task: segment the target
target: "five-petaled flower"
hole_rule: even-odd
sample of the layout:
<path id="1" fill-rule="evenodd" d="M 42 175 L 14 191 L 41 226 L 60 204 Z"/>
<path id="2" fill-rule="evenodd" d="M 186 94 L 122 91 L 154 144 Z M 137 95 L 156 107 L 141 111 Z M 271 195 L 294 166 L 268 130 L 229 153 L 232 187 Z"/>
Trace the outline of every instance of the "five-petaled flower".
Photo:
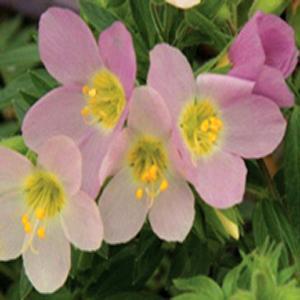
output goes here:
<path id="1" fill-rule="evenodd" d="M 286 84 L 284 79 L 288 77 L 296 67 L 298 59 L 298 51 L 295 44 L 294 31 L 289 25 L 280 18 L 274 15 L 268 15 L 261 12 L 257 12 L 242 29 L 230 48 L 229 53 L 229 59 L 233 65 L 233 69 L 229 73 L 230 75 L 255 81 L 254 94 L 262 95 L 271 99 L 281 107 L 291 107 L 294 103 L 294 96 Z"/>
<path id="2" fill-rule="evenodd" d="M 59 134 L 67 135 L 73 139 L 79 147 L 83 157 L 83 190 L 87 192 L 94 198 L 99 192 L 98 174 L 102 160 L 110 142 L 122 127 L 127 115 L 127 105 L 133 89 L 136 73 L 136 65 L 135 54 L 130 34 L 121 22 L 116 22 L 106 30 L 101 33 L 98 47 L 92 34 L 87 25 L 74 13 L 68 10 L 57 8 L 50 8 L 41 17 L 39 27 L 39 46 L 41 58 L 49 73 L 60 82 L 63 86 L 53 90 L 46 95 L 31 108 L 25 118 L 22 130 L 25 141 L 36 152 L 42 143 L 50 137 Z"/>
<path id="3" fill-rule="evenodd" d="M 226 208 L 242 201 L 245 188 L 246 174 L 246 168 L 242 158 L 258 158 L 264 156 L 273 151 L 282 139 L 286 128 L 286 123 L 277 105 L 265 97 L 252 95 L 254 82 L 223 75 L 205 74 L 199 75 L 195 83 L 192 70 L 183 54 L 177 49 L 165 44 L 159 44 L 150 53 L 150 68 L 148 76 L 148 84 L 159 92 L 167 104 L 173 118 L 173 136 L 182 160 L 182 168 L 187 179 L 193 184 L 200 195 L 208 204 L 220 208 Z"/>
<path id="4" fill-rule="evenodd" d="M 56 136 L 45 142 L 38 152 L 38 162 L 36 166 L 23 156 L 11 150 L 0 147 L 0 232 L 1 236 L 0 251 L 0 260 L 10 260 L 22 255 L 24 264 L 25 272 L 36 289 L 43 293 L 51 293 L 63 285 L 68 275 L 71 264 L 70 260 L 71 252 L 70 243 L 82 250 L 92 251 L 98 249 L 101 245 L 103 234 L 103 228 L 97 204 L 84 192 L 80 190 L 81 182 L 81 154 L 75 143 L 69 138 L 62 136 Z"/>
<path id="5" fill-rule="evenodd" d="M 178 155 L 171 142 L 171 119 L 166 105 L 158 93 L 149 87 L 140 87 L 134 91 L 130 106 L 128 120 L 128 127 L 123 130 L 111 146 L 104 160 L 100 173 L 100 180 L 101 184 L 109 176 L 114 175 L 100 198 L 100 212 L 102 216 L 104 228 L 104 240 L 111 244 L 127 242 L 135 236 L 141 229 L 148 214 L 150 223 L 154 232 L 162 239 L 169 241 L 183 241 L 192 227 L 194 216 L 194 197 L 187 183 L 179 174 L 176 156 Z"/>

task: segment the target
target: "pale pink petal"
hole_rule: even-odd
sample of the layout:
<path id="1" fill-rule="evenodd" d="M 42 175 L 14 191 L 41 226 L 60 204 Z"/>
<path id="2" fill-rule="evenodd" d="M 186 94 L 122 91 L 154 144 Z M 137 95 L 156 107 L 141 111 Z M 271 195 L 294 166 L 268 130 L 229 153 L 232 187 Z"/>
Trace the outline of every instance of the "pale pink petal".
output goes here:
<path id="1" fill-rule="evenodd" d="M 193 180 L 193 184 L 203 200 L 210 205 L 217 208 L 227 208 L 239 203 L 242 201 L 245 190 L 246 176 L 247 170 L 243 161 L 240 157 L 225 152 L 219 151 L 213 155 L 198 162 L 197 166 L 198 172 L 198 177 Z"/>
<path id="2" fill-rule="evenodd" d="M 132 100 L 129 106 L 128 127 L 133 129 L 137 131 L 158 136 L 169 136 L 171 131 L 171 117 L 167 106 L 164 101 L 158 93 L 158 92 L 150 87 L 144 86 L 135 89 L 133 93 Z"/>
<path id="3" fill-rule="evenodd" d="M 153 230 L 158 236 L 158 237 L 167 241 L 177 241 L 181 242 L 185 239 L 192 227 L 195 213 L 194 206 L 194 197 L 187 183 L 181 178 L 172 177 L 169 178 L 169 185 L 168 189 L 160 194 L 154 201 L 154 203 L 149 213 L 149 219 Z"/>
<path id="4" fill-rule="evenodd" d="M 220 107 L 225 107 L 233 101 L 238 98 L 248 96 L 251 94 L 254 87 L 254 82 L 233 77 L 224 75 L 214 74 L 202 74 L 197 77 L 197 94 L 200 99 L 208 99 L 212 101 L 217 103 Z"/>
<path id="5" fill-rule="evenodd" d="M 254 16 L 248 23 L 246 23 L 231 46 L 229 50 L 229 58 L 233 65 L 233 69 L 228 73 L 234 76 L 252 80 L 256 78 L 256 77 L 260 71 L 260 68 L 264 65 L 266 57 L 258 30 L 257 21 L 258 16 Z"/>
<path id="6" fill-rule="evenodd" d="M 296 48 L 295 41 L 295 36 L 293 28 L 284 21 L 279 17 L 274 15 L 267 15 L 260 12 L 256 14 L 259 15 L 257 20 L 259 32 L 264 49 L 266 57 L 266 64 L 279 70 L 283 75 L 285 77 L 289 76 L 292 73 L 296 66 L 295 56 L 298 52 Z"/>
<path id="7" fill-rule="evenodd" d="M 257 158 L 265 156 L 273 151 L 279 144 L 282 140 L 286 129 L 286 122 L 277 105 L 268 99 L 260 96 L 251 95 L 253 96 L 238 99 L 224 110 L 222 111 L 225 129 L 224 143 L 222 149 L 242 156 L 246 158 Z"/>
<path id="8" fill-rule="evenodd" d="M 113 23 L 110 27 L 105 30 L 100 34 L 99 43 L 100 54 L 105 66 L 109 69 L 115 74 L 116 74 L 122 83 L 128 99 L 131 95 L 132 89 L 133 89 L 136 76 L 136 61 L 135 52 L 132 39 L 131 34 L 121 22 L 118 21 Z"/>
<path id="9" fill-rule="evenodd" d="M 44 239 L 35 238 L 33 242 L 33 246 L 36 251 L 35 253 L 29 248 L 23 255 L 23 261 L 26 274 L 37 291 L 41 293 L 52 293 L 61 287 L 65 283 L 71 266 L 70 256 L 71 257 L 70 245 L 64 234 L 59 221 L 57 220 L 53 220 L 47 224 L 46 231 L 46 235 Z"/>
<path id="10" fill-rule="evenodd" d="M 133 134 L 130 129 L 124 128 L 112 141 L 104 158 L 102 162 L 99 174 L 99 178 L 100 186 L 102 186 L 105 180 L 110 176 L 115 174 L 123 167 L 123 163 L 129 146 L 130 141 L 133 137 Z"/>
<path id="11" fill-rule="evenodd" d="M 273 100 L 278 106 L 283 107 L 290 107 L 294 105 L 294 95 L 289 89 L 287 85 L 281 72 L 274 68 L 265 65 L 256 80 L 256 84 L 253 91 L 256 94 L 264 96 Z"/>
<path id="12" fill-rule="evenodd" d="M 62 222 L 65 233 L 69 241 L 76 247 L 82 250 L 91 251 L 97 250 L 101 245 L 103 237 L 103 228 L 102 221 L 100 217 L 99 210 L 96 202 L 85 193 L 80 190 L 77 194 L 70 198 L 63 212 L 62 218 Z"/>
<path id="13" fill-rule="evenodd" d="M 111 142 L 114 138 L 115 134 L 109 134 L 105 135 L 99 130 L 96 129 L 91 131 L 89 135 L 84 138 L 79 144 L 80 149 L 82 157 L 82 190 L 86 192 L 90 197 L 95 198 L 98 194 L 100 190 L 99 172 L 100 172 L 101 165 Z"/>
<path id="14" fill-rule="evenodd" d="M 192 70 L 186 58 L 178 49 L 165 44 L 161 44 L 154 47 L 154 48 L 150 53 L 150 67 L 147 80 L 148 85 L 157 90 L 158 92 L 166 102 L 172 116 L 172 117 L 176 119 L 185 101 L 190 100 L 195 96 L 196 88 Z"/>
<path id="15" fill-rule="evenodd" d="M 0 260 L 4 261 L 14 259 L 18 257 L 21 253 L 25 237 L 25 233 L 23 227 L 22 220 L 22 216 L 24 212 L 24 200 L 22 196 L 21 192 L 16 190 L 17 191 L 6 193 L 0 193 L 0 234 L 1 238 L 0 247 Z"/>
<path id="16" fill-rule="evenodd" d="M 41 17 L 39 27 L 39 44 L 40 54 L 42 61 L 51 75 L 63 84 L 77 83 L 83 85 L 89 80 L 93 73 L 99 70 L 102 66 L 100 56 L 97 45 L 92 33 L 88 27 L 79 16 L 69 10 L 60 8 L 49 8 Z"/>
<path id="17" fill-rule="evenodd" d="M 33 167 L 29 160 L 25 158 L 25 157 L 14 151 L 0 146 L 0 198 L 2 193 L 13 190 L 16 188 L 20 187 L 27 175 L 29 175 Z"/>
<path id="18" fill-rule="evenodd" d="M 39 164 L 43 166 L 46 170 L 55 173 L 63 183 L 64 187 L 70 196 L 73 195 L 79 191 L 81 184 L 81 179 L 82 163 L 81 154 L 79 150 L 74 141 L 69 138 L 65 136 L 55 136 L 46 141 L 39 149 L 38 156 L 38 160 Z"/>
<path id="19" fill-rule="evenodd" d="M 80 112 L 85 105 L 85 101 L 80 92 L 79 89 L 62 87 L 53 90 L 40 99 L 28 112 L 25 117 L 22 128 L 23 136 L 27 145 L 35 151 L 49 138 L 56 135 L 67 135 L 77 142 L 81 140 L 89 128 L 85 122 Z"/>
<path id="20" fill-rule="evenodd" d="M 134 238 L 141 229 L 145 221 L 148 210 L 148 204 L 145 197 L 139 200 L 136 200 L 135 193 L 138 186 L 133 180 L 130 170 L 125 168 L 115 175 L 104 190 L 99 203 L 100 212 L 102 217 L 104 228 L 104 240 L 110 244 L 124 243 Z"/>
<path id="21" fill-rule="evenodd" d="M 166 2 L 179 8 L 186 9 L 192 8 L 194 6 L 200 4 L 201 0 L 166 0 Z"/>

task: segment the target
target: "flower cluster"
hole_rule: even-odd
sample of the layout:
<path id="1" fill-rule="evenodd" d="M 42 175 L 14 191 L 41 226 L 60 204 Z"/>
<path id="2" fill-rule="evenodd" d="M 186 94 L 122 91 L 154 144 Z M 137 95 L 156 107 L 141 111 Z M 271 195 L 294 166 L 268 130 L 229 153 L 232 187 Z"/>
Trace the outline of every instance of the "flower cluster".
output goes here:
<path id="1" fill-rule="evenodd" d="M 292 29 L 277 17 L 258 13 L 247 23 L 230 48 L 229 59 L 233 67 L 228 75 L 202 74 L 195 79 L 188 61 L 178 49 L 166 44 L 156 45 L 150 54 L 150 65 L 146 86 L 135 87 L 136 59 L 131 35 L 121 22 L 116 22 L 100 34 L 98 45 L 86 24 L 74 13 L 66 9 L 52 8 L 42 15 L 39 26 L 39 46 L 41 58 L 47 70 L 62 85 L 41 98 L 27 113 L 22 128 L 23 136 L 27 146 L 37 153 L 38 159 L 34 164 L 19 154 L 0 147 L 0 163 L 1 235 L 0 260 L 10 260 L 22 255 L 26 274 L 39 292 L 49 293 L 55 291 L 65 282 L 70 268 L 70 243 L 82 250 L 92 251 L 99 248 L 103 239 L 110 244 L 124 243 L 135 237 L 148 219 L 155 234 L 166 241 L 183 241 L 191 229 L 194 219 L 194 197 L 189 182 L 206 203 L 218 209 L 228 208 L 242 201 L 245 188 L 247 170 L 243 159 L 259 158 L 268 155 L 279 145 L 285 133 L 286 122 L 279 108 L 293 105 L 293 98 L 284 80 L 295 68 L 298 53 L 296 49 Z M 223 223 L 234 226 L 219 213 Z M 98 208 L 95 201 L 102 187 Z"/>

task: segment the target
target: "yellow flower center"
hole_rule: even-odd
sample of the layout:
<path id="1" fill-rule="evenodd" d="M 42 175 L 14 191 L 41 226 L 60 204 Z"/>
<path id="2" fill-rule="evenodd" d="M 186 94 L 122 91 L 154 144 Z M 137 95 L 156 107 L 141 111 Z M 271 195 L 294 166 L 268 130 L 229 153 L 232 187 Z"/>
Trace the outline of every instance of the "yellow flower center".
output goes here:
<path id="1" fill-rule="evenodd" d="M 181 133 L 186 144 L 194 156 L 196 157 L 208 155 L 213 151 L 215 147 L 218 143 L 223 130 L 223 122 L 217 109 L 210 100 L 195 100 L 195 101 L 188 103 L 182 112 L 180 118 L 180 127 Z"/>
<path id="2" fill-rule="evenodd" d="M 165 177 L 168 166 L 168 160 L 166 151 L 162 141 L 155 137 L 151 136 L 140 136 L 137 140 L 129 152 L 128 159 L 129 165 L 132 171 L 133 177 L 137 181 L 139 186 L 135 193 L 136 200 L 141 200 L 145 194 L 148 198 L 150 206 L 151 204 L 152 206 L 154 198 L 158 196 L 162 192 L 166 191 L 168 187 L 168 182 Z"/>
<path id="3" fill-rule="evenodd" d="M 113 129 L 117 124 L 125 108 L 126 100 L 124 89 L 118 78 L 111 72 L 106 69 L 102 69 L 92 77 L 88 84 L 82 87 L 82 92 L 86 100 L 86 106 L 81 110 L 81 114 L 89 125 L 93 125 L 97 124 L 101 126 L 102 129 L 107 130 Z"/>
<path id="4" fill-rule="evenodd" d="M 65 205 L 66 199 L 65 193 L 63 187 L 56 176 L 49 172 L 40 170 L 33 173 L 26 178 L 23 184 L 23 192 L 27 208 L 28 208 L 27 212 L 23 214 L 20 221 L 22 222 L 25 233 L 29 234 L 31 237 L 25 246 L 26 250 L 32 243 L 34 235 L 37 235 L 39 239 L 44 239 L 46 236 L 45 222 L 49 219 L 59 214 Z"/>

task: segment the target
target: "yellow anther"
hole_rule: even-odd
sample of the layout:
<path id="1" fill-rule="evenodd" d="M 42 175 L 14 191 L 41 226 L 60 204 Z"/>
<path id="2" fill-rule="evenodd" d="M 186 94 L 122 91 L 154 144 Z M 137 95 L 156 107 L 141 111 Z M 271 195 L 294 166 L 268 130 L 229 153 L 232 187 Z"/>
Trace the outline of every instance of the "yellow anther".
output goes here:
<path id="1" fill-rule="evenodd" d="M 200 127 L 201 131 L 206 132 L 208 131 L 209 127 L 209 122 L 206 118 L 201 124 Z"/>
<path id="2" fill-rule="evenodd" d="M 149 172 L 148 171 L 144 171 L 146 172 L 143 172 L 141 179 L 142 181 L 146 182 L 150 180 Z"/>
<path id="3" fill-rule="evenodd" d="M 81 115 L 84 116 L 88 116 L 90 113 L 90 111 L 88 107 L 84 107 L 81 111 Z"/>
<path id="4" fill-rule="evenodd" d="M 91 88 L 88 92 L 88 95 L 91 97 L 95 97 L 97 92 L 95 88 L 92 89 Z"/>
<path id="5" fill-rule="evenodd" d="M 97 100 L 94 96 L 94 98 L 92 98 L 89 100 L 89 104 L 93 105 L 97 104 Z"/>
<path id="6" fill-rule="evenodd" d="M 40 208 L 37 208 L 35 212 L 36 217 L 39 221 L 40 220 L 44 219 L 45 215 L 45 213 L 44 209 Z"/>
<path id="7" fill-rule="evenodd" d="M 24 230 L 26 233 L 30 233 L 32 231 L 32 227 L 30 222 L 26 222 L 24 225 Z"/>
<path id="8" fill-rule="evenodd" d="M 222 126 L 222 122 L 219 118 L 215 117 L 211 117 L 210 119 L 211 125 L 210 123 L 210 128 L 215 131 L 218 131 Z"/>
<path id="9" fill-rule="evenodd" d="M 166 190 L 168 188 L 169 184 L 167 180 L 165 179 L 161 182 L 160 187 L 160 191 L 162 192 Z"/>
<path id="10" fill-rule="evenodd" d="M 39 229 L 38 227 L 37 234 L 40 239 L 44 239 L 45 237 L 45 228 L 44 227 L 40 227 Z"/>
<path id="11" fill-rule="evenodd" d="M 25 213 L 22 217 L 22 222 L 24 225 L 28 223 L 29 221 L 28 215 L 26 214 Z"/>
<path id="12" fill-rule="evenodd" d="M 208 138 L 210 142 L 215 142 L 217 139 L 217 135 L 215 133 L 209 132 L 208 134 Z"/>
<path id="13" fill-rule="evenodd" d="M 135 195 L 138 200 L 140 200 L 143 196 L 144 192 L 142 188 L 138 188 L 136 191 Z"/>
<path id="14" fill-rule="evenodd" d="M 88 95 L 90 89 L 89 88 L 87 85 L 84 85 L 82 88 L 82 92 L 84 95 Z"/>
<path id="15" fill-rule="evenodd" d="M 152 165 L 149 169 L 148 175 L 149 173 L 149 178 L 151 181 L 155 181 L 157 178 L 158 167 L 156 165 Z"/>

